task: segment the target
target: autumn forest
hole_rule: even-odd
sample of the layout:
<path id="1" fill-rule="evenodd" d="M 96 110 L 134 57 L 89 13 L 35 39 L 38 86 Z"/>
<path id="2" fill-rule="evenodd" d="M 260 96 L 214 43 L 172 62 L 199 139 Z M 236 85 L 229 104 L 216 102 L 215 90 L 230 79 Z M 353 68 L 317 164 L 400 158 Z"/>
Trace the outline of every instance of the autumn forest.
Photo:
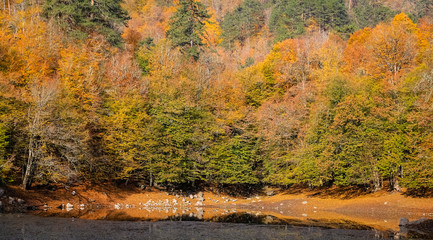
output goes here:
<path id="1" fill-rule="evenodd" d="M 263 185 L 286 186 L 301 184 L 311 188 L 325 186 L 361 186 L 367 189 L 433 189 L 433 0 L 392 1 L 380 0 L 162 0 L 0 0 L 0 184 L 22 185 L 25 189 L 37 184 L 93 182 L 138 183 L 166 186 L 209 184 L 222 186 L 235 185 Z"/>

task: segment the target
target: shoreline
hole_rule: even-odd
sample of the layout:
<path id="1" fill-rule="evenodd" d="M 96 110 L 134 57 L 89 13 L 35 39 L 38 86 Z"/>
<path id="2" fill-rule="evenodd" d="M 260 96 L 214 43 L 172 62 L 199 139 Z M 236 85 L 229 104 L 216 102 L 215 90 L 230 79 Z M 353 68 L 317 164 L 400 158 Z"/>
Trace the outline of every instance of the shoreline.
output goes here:
<path id="1" fill-rule="evenodd" d="M 16 186 L 9 186 L 6 190 L 6 195 L 24 199 L 26 206 L 36 206 L 40 209 L 45 205 L 51 209 L 55 209 L 63 204 L 65 207 L 69 202 L 77 211 L 80 206 L 94 206 L 108 210 L 120 210 L 137 218 L 143 217 L 145 212 L 135 211 L 147 207 L 172 206 L 176 208 L 203 208 L 209 215 L 213 210 L 215 215 L 221 210 L 234 209 L 240 211 L 261 213 L 274 216 L 281 219 L 320 220 L 338 221 L 345 220 L 372 227 L 379 230 L 398 230 L 398 225 L 400 218 L 405 217 L 412 221 L 422 218 L 433 219 L 433 209 L 432 198 L 419 198 L 407 196 L 404 193 L 381 191 L 375 193 L 338 196 L 322 190 L 291 190 L 273 189 L 274 193 L 271 197 L 265 194 L 246 197 L 234 197 L 209 191 L 193 194 L 171 194 L 157 189 L 143 190 L 137 187 L 131 187 L 119 188 L 107 185 L 80 185 L 74 187 L 51 189 L 34 189 L 25 191 Z M 157 217 L 164 214 L 157 213 L 149 216 Z M 97 215 L 86 218 L 98 218 Z"/>

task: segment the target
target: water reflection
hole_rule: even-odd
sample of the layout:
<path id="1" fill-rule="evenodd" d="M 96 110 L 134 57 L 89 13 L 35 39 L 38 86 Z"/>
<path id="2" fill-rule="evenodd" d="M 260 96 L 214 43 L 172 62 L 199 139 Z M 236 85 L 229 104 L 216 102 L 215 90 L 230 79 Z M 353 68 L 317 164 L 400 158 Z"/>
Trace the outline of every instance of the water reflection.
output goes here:
<path id="1" fill-rule="evenodd" d="M 189 215 L 183 215 L 162 221 L 99 221 L 71 218 L 62 218 L 33 216 L 13 214 L 0 216 L 0 239 L 123 239 L 234 239 L 238 240 L 249 239 L 368 239 L 392 239 L 393 236 L 379 231 L 371 230 L 336 229 L 317 227 L 302 227 L 290 225 L 240 224 L 229 223 L 225 221 L 233 221 L 238 222 L 245 221 L 259 223 L 270 220 L 275 221 L 274 217 L 253 215 L 244 213 L 231 213 L 214 220 L 225 222 L 223 223 L 208 222 Z M 123 211 L 116 211 L 118 214 Z"/>
<path id="2" fill-rule="evenodd" d="M 76 218 L 100 220 L 129 221 L 200 221 L 211 222 L 234 223 L 277 225 L 306 226 L 327 228 L 344 229 L 373 230 L 373 227 L 358 223 L 353 221 L 341 219 L 327 219 L 299 218 L 281 217 L 258 211 L 250 211 L 243 209 L 227 209 L 213 208 L 191 207 L 184 208 L 168 207 L 144 207 L 142 208 L 108 209 L 100 209 L 74 210 L 68 211 L 57 209 L 51 209 L 47 211 L 38 211 L 34 214 L 46 217 L 59 217 Z"/>
<path id="3" fill-rule="evenodd" d="M 381 238 L 387 238 L 391 237 L 396 238 L 402 237 L 417 238 L 433 238 L 429 233 L 404 229 L 398 230 L 367 224 L 363 221 L 357 221 L 347 217 L 336 217 L 329 213 L 329 217 L 325 218 L 323 214 L 319 214 L 317 218 L 314 215 L 300 214 L 296 217 L 282 215 L 275 212 L 271 212 L 261 209 L 247 209 L 200 207 L 191 205 L 185 206 L 178 206 L 159 204 L 139 204 L 139 206 L 129 205 L 119 205 L 113 209 L 105 208 L 101 208 L 101 206 L 86 206 L 86 208 L 72 209 L 61 209 L 53 208 L 34 212 L 35 215 L 47 217 L 57 217 L 99 220 L 128 221 L 195 221 L 208 222 L 231 223 L 262 224 L 267 225 L 313 227 L 332 229 L 366 230 L 375 231 L 375 235 Z M 383 224 L 389 224 L 386 219 Z"/>

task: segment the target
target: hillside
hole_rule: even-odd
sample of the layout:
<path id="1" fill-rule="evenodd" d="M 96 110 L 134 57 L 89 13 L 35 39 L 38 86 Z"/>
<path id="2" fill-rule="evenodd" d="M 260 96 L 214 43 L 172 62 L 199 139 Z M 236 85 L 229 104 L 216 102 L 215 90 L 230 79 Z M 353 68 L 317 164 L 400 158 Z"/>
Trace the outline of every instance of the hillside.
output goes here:
<path id="1" fill-rule="evenodd" d="M 268 185 L 285 187 L 300 183 L 310 188 L 338 186 L 354 186 L 363 188 L 365 192 L 408 189 L 421 192 L 433 187 L 433 138 L 432 117 L 433 41 L 432 2 L 424 0 L 402 1 L 336 0 L 329 1 L 319 0 L 235 1 L 204 1 L 129 0 L 122 2 L 111 0 L 72 2 L 58 0 L 24 1 L 4 1 L 0 13 L 0 184 L 21 185 L 25 189 L 53 184 L 131 184 L 177 188 L 194 188 L 198 186 L 238 187 L 243 190 Z"/>

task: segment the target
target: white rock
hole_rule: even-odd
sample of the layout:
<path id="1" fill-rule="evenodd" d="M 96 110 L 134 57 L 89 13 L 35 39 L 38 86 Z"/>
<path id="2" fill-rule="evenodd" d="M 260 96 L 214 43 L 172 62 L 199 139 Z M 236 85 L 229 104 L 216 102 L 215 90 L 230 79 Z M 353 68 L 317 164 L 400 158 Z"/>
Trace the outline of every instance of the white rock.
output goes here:
<path id="1" fill-rule="evenodd" d="M 307 201 L 303 201 L 302 204 L 304 204 L 304 205 L 308 203 Z"/>
<path id="2" fill-rule="evenodd" d="M 66 205 L 66 211 L 68 211 L 68 212 L 72 210 L 73 210 L 74 206 L 72 204 L 68 203 Z"/>

